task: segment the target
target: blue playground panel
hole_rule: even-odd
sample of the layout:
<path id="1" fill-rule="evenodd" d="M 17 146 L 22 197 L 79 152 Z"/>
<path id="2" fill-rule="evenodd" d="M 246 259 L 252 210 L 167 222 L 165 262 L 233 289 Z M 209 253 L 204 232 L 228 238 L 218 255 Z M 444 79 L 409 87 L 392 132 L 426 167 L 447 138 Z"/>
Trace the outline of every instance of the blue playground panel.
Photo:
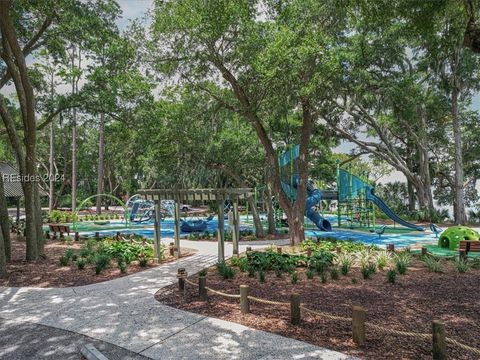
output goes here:
<path id="1" fill-rule="evenodd" d="M 339 231 L 325 232 L 312 230 L 304 231 L 306 236 L 321 238 L 334 238 L 340 240 L 349 240 L 355 242 L 360 242 L 369 245 L 375 245 L 381 248 L 386 248 L 388 244 L 393 243 L 398 248 L 417 245 L 419 243 L 432 245 L 437 243 L 438 241 L 434 234 L 428 233 L 424 233 L 418 234 L 414 233 L 410 234 L 385 234 L 380 237 L 374 233 L 364 233 L 349 231 Z"/>

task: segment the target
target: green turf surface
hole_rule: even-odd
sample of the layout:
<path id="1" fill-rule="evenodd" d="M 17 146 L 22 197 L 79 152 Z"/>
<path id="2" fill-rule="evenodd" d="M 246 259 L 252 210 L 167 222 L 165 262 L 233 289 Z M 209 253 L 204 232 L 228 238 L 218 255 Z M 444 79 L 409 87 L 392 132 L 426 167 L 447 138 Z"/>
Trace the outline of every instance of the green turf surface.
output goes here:
<path id="1" fill-rule="evenodd" d="M 447 248 L 443 248 L 439 247 L 436 245 L 426 245 L 427 251 L 431 254 L 435 256 L 442 257 L 454 257 L 458 256 L 458 251 L 454 250 L 450 250 Z M 480 258 L 480 253 L 476 252 L 470 252 L 468 255 L 469 258 Z M 422 251 L 419 249 L 417 250 L 413 250 L 411 251 L 415 253 L 419 253 Z"/>

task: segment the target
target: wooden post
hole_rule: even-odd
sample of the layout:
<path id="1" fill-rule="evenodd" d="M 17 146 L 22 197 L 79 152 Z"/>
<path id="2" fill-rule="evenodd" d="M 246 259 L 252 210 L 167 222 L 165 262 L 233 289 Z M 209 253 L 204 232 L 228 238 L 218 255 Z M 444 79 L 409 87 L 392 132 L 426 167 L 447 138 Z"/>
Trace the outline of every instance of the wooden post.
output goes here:
<path id="1" fill-rule="evenodd" d="M 462 260 L 466 260 L 466 256 L 467 254 L 465 250 L 460 250 L 459 253 L 459 259 Z"/>
<path id="2" fill-rule="evenodd" d="M 432 322 L 433 342 L 433 360 L 443 360 L 447 359 L 446 340 L 445 325 L 440 321 L 435 320 Z"/>
<path id="3" fill-rule="evenodd" d="M 234 199 L 233 204 L 233 210 L 232 227 L 233 225 L 232 232 L 232 233 L 233 256 L 237 256 L 238 258 L 239 252 L 240 228 L 240 221 L 238 207 L 238 199 Z"/>
<path id="4" fill-rule="evenodd" d="M 422 247 L 421 250 L 421 255 L 423 256 L 427 255 L 428 251 L 426 247 Z"/>
<path id="5" fill-rule="evenodd" d="M 74 239 L 75 241 L 79 241 L 79 232 L 75 232 L 74 235 Z"/>
<path id="6" fill-rule="evenodd" d="M 224 239 L 225 241 L 224 232 L 224 227 L 223 198 L 218 203 L 218 227 L 217 231 L 218 251 L 218 262 L 220 263 L 225 261 L 225 250 Z"/>
<path id="7" fill-rule="evenodd" d="M 199 296 L 201 301 L 207 301 L 207 297 L 206 282 L 206 276 L 199 276 L 198 280 L 199 290 Z"/>
<path id="8" fill-rule="evenodd" d="M 281 256 L 282 252 L 282 248 L 279 246 L 277 246 L 276 250 L 278 255 L 279 253 Z"/>
<path id="9" fill-rule="evenodd" d="M 176 258 L 180 258 L 181 254 L 180 245 L 180 203 L 178 198 L 175 202 L 174 221 L 174 236 L 176 252 Z"/>
<path id="10" fill-rule="evenodd" d="M 175 247 L 173 242 L 170 242 L 169 247 L 169 252 L 170 256 L 173 256 L 171 257 L 175 256 L 174 249 L 175 251 Z"/>
<path id="11" fill-rule="evenodd" d="M 252 247 L 251 246 L 247 246 L 246 248 L 246 252 L 248 252 L 252 251 Z"/>
<path id="12" fill-rule="evenodd" d="M 387 247 L 387 251 L 392 252 L 396 251 L 395 250 L 395 246 L 392 242 L 392 244 L 388 244 Z"/>
<path id="13" fill-rule="evenodd" d="M 294 325 L 299 325 L 301 320 L 300 303 L 300 295 L 297 293 L 292 293 L 291 296 L 291 307 L 290 305 L 291 311 L 291 323 Z"/>
<path id="14" fill-rule="evenodd" d="M 185 268 L 180 268 L 177 270 L 177 274 L 179 291 L 184 291 L 185 289 L 185 282 L 184 277 L 186 276 L 186 272 Z"/>
<path id="15" fill-rule="evenodd" d="M 100 239 L 100 235 L 99 232 L 95 232 L 95 239 L 98 240 Z"/>
<path id="16" fill-rule="evenodd" d="M 155 210 L 154 217 L 154 258 L 155 262 L 159 263 L 161 260 L 161 226 L 160 221 L 161 223 L 160 214 L 161 208 L 160 204 L 160 200 L 156 200 L 155 203 L 154 208 L 155 206 L 154 212 Z"/>
<path id="17" fill-rule="evenodd" d="M 122 233 L 117 231 L 116 234 L 116 240 L 120 240 L 121 234 Z"/>
<path id="18" fill-rule="evenodd" d="M 365 333 L 365 329 L 366 311 L 362 307 L 358 306 L 353 306 L 352 317 L 352 332 L 353 340 L 357 345 L 362 346 L 365 344 L 366 338 Z"/>
<path id="19" fill-rule="evenodd" d="M 342 248 L 339 246 L 337 246 L 336 249 L 336 253 L 339 254 L 342 252 Z"/>
<path id="20" fill-rule="evenodd" d="M 242 314 L 246 314 L 250 312 L 250 306 L 248 297 L 249 295 L 249 286 L 247 285 L 240 285 L 240 300 L 241 312 Z"/>
<path id="21" fill-rule="evenodd" d="M 311 248 L 307 248 L 307 257 L 311 257 L 312 253 L 312 249 Z"/>

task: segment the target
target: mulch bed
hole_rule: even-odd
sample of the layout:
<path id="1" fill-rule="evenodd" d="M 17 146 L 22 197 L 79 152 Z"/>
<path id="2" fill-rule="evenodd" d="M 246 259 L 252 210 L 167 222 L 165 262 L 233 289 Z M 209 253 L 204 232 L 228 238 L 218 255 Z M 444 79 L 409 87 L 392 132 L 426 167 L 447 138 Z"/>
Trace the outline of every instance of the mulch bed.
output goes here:
<path id="1" fill-rule="evenodd" d="M 213 266 L 208 272 L 207 287 L 238 295 L 240 284 L 250 284 L 250 294 L 257 297 L 284 302 L 289 300 L 291 292 L 298 292 L 304 305 L 311 309 L 351 318 L 351 306 L 361 304 L 367 311 L 367 321 L 393 329 L 416 332 L 431 333 L 431 323 L 434 319 L 444 321 L 448 336 L 473 347 L 480 348 L 480 269 L 472 269 L 466 274 L 456 273 L 451 264 L 445 264 L 444 273 L 428 273 L 419 260 L 415 260 L 406 275 L 397 275 L 397 283 L 391 284 L 387 283 L 385 272 L 376 272 L 371 280 L 364 280 L 356 267 L 348 274 L 335 281 L 330 279 L 323 285 L 317 275 L 311 280 L 307 279 L 304 269 L 299 269 L 299 282 L 293 286 L 288 275 L 278 279 L 273 272 L 267 272 L 265 284 L 260 284 L 258 277 L 252 279 L 245 273 L 239 273 L 237 268 L 235 279 L 223 281 Z M 255 328 L 304 341 L 365 359 L 431 359 L 431 340 L 389 335 L 385 333 L 367 329 L 367 345 L 361 348 L 354 344 L 351 338 L 351 324 L 312 316 L 303 313 L 301 326 L 291 326 L 289 308 L 251 302 L 251 314 L 241 315 L 239 301 L 209 294 L 208 303 L 198 300 L 198 289 L 187 285 L 187 297 L 178 291 L 177 284 L 160 290 L 155 296 L 158 301 L 177 308 L 243 324 Z M 451 359 L 479 359 L 476 355 L 448 345 L 448 354 Z M 197 282 L 197 276 L 191 276 L 189 280 Z"/>
<path id="2" fill-rule="evenodd" d="M 106 281 L 125 276 L 152 268 L 158 266 L 150 261 L 146 267 L 142 267 L 135 261 L 128 265 L 127 273 L 121 273 L 117 267 L 115 261 L 112 261 L 110 266 L 105 269 L 98 275 L 95 274 L 94 265 L 87 264 L 84 270 L 79 270 L 71 261 L 69 266 L 63 267 L 59 265 L 59 258 L 65 254 L 65 250 L 69 248 L 80 249 L 83 242 L 74 242 L 70 245 L 61 240 L 48 240 L 45 245 L 45 254 L 46 258 L 35 261 L 28 261 L 24 260 L 26 247 L 25 241 L 18 240 L 12 234 L 12 260 L 7 266 L 8 276 L 5 278 L 0 278 L 0 286 L 17 287 L 56 287 L 61 288 L 66 287 L 86 285 Z M 161 262 L 163 264 L 177 259 L 169 255 L 166 249 L 165 254 L 166 258 Z M 182 257 L 186 257 L 194 254 L 194 250 L 183 249 Z"/>

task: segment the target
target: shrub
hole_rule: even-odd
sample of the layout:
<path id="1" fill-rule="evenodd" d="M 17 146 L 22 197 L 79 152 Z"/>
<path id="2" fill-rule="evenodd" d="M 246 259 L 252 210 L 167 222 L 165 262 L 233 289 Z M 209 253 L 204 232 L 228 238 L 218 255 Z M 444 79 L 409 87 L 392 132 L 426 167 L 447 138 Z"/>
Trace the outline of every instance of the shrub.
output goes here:
<path id="1" fill-rule="evenodd" d="M 261 270 L 259 272 L 259 279 L 261 283 L 264 283 L 265 281 L 265 271 Z"/>
<path id="2" fill-rule="evenodd" d="M 396 270 L 394 269 L 390 269 L 387 273 L 387 279 L 389 283 L 394 284 L 396 280 Z"/>
<path id="3" fill-rule="evenodd" d="M 306 274 L 306 275 L 308 279 L 313 279 L 315 272 L 311 269 L 307 269 Z"/>
<path id="4" fill-rule="evenodd" d="M 225 262 L 221 262 L 217 264 L 217 270 L 224 280 L 234 278 L 235 274 L 235 273 L 232 267 L 228 266 Z"/>
<path id="5" fill-rule="evenodd" d="M 327 277 L 325 273 L 321 273 L 320 277 L 321 283 L 325 284 L 326 282 L 327 284 Z"/>
<path id="6" fill-rule="evenodd" d="M 126 273 L 127 268 L 127 264 L 124 262 L 119 262 L 118 265 L 118 267 L 121 273 Z"/>
<path id="7" fill-rule="evenodd" d="M 248 276 L 251 277 L 255 277 L 255 269 L 254 267 L 249 265 L 247 268 Z"/>
<path id="8" fill-rule="evenodd" d="M 139 266 L 142 267 L 146 267 L 148 263 L 148 259 L 145 257 L 140 257 L 138 261 L 139 262 Z"/>
<path id="9" fill-rule="evenodd" d="M 403 251 L 398 253 L 397 253 L 394 258 L 395 265 L 398 272 L 398 273 L 402 275 L 406 273 L 409 266 L 411 262 L 412 257 L 410 253 L 411 252 Z"/>
<path id="10" fill-rule="evenodd" d="M 69 258 L 65 256 L 60 256 L 59 261 L 60 266 L 68 266 L 69 260 Z"/>
<path id="11" fill-rule="evenodd" d="M 333 267 L 330 272 L 330 276 L 332 280 L 337 280 L 339 279 L 339 275 L 338 271 L 336 267 Z"/>
<path id="12" fill-rule="evenodd" d="M 331 265 L 333 261 L 333 253 L 329 251 L 318 251 L 320 252 L 316 252 L 309 258 L 308 263 L 309 270 L 310 269 L 317 271 L 316 272 L 320 274 L 325 272 Z"/>
<path id="13" fill-rule="evenodd" d="M 454 261 L 454 267 L 457 272 L 461 273 L 465 273 L 471 268 L 471 264 L 466 260 L 458 258 L 457 257 Z"/>
<path id="14" fill-rule="evenodd" d="M 377 253 L 376 260 L 378 269 L 382 271 L 389 263 L 391 259 L 391 256 L 389 252 L 385 251 L 380 251 L 382 252 Z"/>
<path id="15" fill-rule="evenodd" d="M 478 269 L 479 267 L 480 269 L 480 258 L 474 258 L 472 264 L 472 268 Z"/>
<path id="16" fill-rule="evenodd" d="M 341 272 L 343 275 L 347 275 L 354 261 L 354 259 L 352 255 L 348 253 L 342 253 L 338 255 L 336 259 L 336 263 L 340 266 Z"/>
<path id="17" fill-rule="evenodd" d="M 198 274 L 200 275 L 198 276 L 207 276 L 208 271 L 209 270 L 205 268 L 201 270 L 200 270 Z"/>
<path id="18" fill-rule="evenodd" d="M 283 273 L 282 273 L 281 269 L 277 269 L 279 268 L 275 269 L 275 274 L 277 278 L 281 278 L 283 277 Z"/>
<path id="19" fill-rule="evenodd" d="M 427 268 L 429 272 L 436 272 L 438 273 L 443 272 L 443 264 L 441 260 L 442 259 L 438 259 L 432 256 L 427 256 L 423 259 L 423 263 Z"/>
<path id="20" fill-rule="evenodd" d="M 76 261 L 76 265 L 79 270 L 83 270 L 85 268 L 86 264 L 86 260 L 82 258 L 81 258 Z"/>
<path id="21" fill-rule="evenodd" d="M 101 252 L 94 254 L 94 256 L 93 261 L 95 265 L 95 271 L 97 275 L 110 264 L 111 258 L 109 254 Z"/>
<path id="22" fill-rule="evenodd" d="M 291 283 L 295 285 L 296 283 L 297 285 L 298 279 L 298 274 L 296 271 L 292 273 L 291 276 Z"/>
<path id="23" fill-rule="evenodd" d="M 358 283 L 358 281 L 356 277 L 352 277 L 351 280 L 352 283 L 354 284 Z"/>
<path id="24" fill-rule="evenodd" d="M 69 248 L 69 249 L 66 250 L 64 256 L 69 260 L 75 260 L 73 259 L 76 255 L 74 249 Z"/>
<path id="25" fill-rule="evenodd" d="M 364 279 L 371 279 L 372 275 L 375 273 L 376 269 L 376 264 L 374 263 L 368 263 L 370 264 L 363 265 L 361 268 L 361 272 Z"/>
<path id="26" fill-rule="evenodd" d="M 245 256 L 241 256 L 243 257 L 233 257 L 231 260 L 231 264 L 234 266 L 238 266 L 240 271 L 243 272 L 247 271 L 248 264 L 249 262 L 247 257 Z"/>

